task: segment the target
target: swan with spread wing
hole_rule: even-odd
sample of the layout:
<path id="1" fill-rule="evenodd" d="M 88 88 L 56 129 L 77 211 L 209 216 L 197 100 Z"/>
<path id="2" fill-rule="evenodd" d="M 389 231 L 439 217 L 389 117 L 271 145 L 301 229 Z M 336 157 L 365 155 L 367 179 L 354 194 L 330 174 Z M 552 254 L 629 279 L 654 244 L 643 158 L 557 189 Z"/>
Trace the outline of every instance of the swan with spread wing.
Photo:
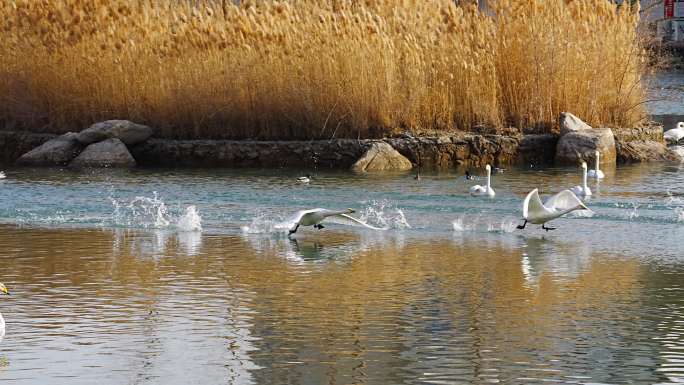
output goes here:
<path id="1" fill-rule="evenodd" d="M 581 200 L 570 190 L 564 190 L 546 200 L 546 202 L 542 203 L 537 189 L 533 189 L 526 197 L 523 203 L 523 215 L 524 223 L 516 227 L 519 229 L 524 229 L 527 223 L 537 224 L 541 224 L 543 229 L 547 231 L 556 229 L 550 227 L 546 227 L 545 223 L 576 210 L 589 210 Z"/>
<path id="2" fill-rule="evenodd" d="M 355 226 L 360 226 L 375 230 L 383 230 L 385 229 L 375 227 L 365 223 L 360 220 L 349 215 L 350 214 L 355 212 L 355 210 L 349 208 L 349 209 L 338 211 L 319 208 L 297 211 L 292 219 L 292 223 L 294 227 L 289 230 L 289 235 L 296 233 L 296 232 L 300 226 L 312 226 L 317 229 L 322 229 L 325 227 L 320 223 L 324 221 L 332 223 Z"/>

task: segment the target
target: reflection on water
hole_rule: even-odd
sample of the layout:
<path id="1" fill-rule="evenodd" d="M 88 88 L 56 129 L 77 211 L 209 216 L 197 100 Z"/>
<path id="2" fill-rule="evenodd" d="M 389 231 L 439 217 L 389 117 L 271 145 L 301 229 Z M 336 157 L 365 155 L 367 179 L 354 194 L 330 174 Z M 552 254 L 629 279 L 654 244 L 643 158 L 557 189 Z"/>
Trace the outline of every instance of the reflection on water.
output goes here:
<path id="1" fill-rule="evenodd" d="M 684 267 L 681 260 L 605 252 L 588 242 L 536 234 L 526 236 L 495 231 L 456 232 L 428 239 L 403 233 L 372 234 L 332 230 L 293 239 L 256 234 L 212 234 L 154 231 L 37 229 L 0 227 L 1 276 L 14 294 L 0 302 L 9 330 L 1 348 L 10 363 L 0 375 L 0 380 L 19 384 L 68 383 L 232 384 L 471 383 L 525 383 L 547 381 L 570 383 L 671 383 L 684 381 Z"/>

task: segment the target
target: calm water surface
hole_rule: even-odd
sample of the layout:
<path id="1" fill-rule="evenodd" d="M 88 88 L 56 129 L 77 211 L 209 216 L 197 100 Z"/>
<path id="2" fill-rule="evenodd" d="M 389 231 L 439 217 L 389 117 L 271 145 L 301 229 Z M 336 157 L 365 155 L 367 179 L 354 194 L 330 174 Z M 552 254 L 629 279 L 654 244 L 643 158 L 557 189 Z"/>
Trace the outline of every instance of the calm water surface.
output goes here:
<path id="1" fill-rule="evenodd" d="M 87 173 L 10 169 L 0 185 L 0 278 L 13 293 L 0 299 L 0 308 L 7 322 L 7 335 L 0 345 L 0 382 L 23 384 L 242 384 L 587 383 L 621 384 L 684 383 L 684 170 L 675 165 L 659 164 L 608 169 L 606 181 L 590 184 L 596 195 L 587 202 L 593 211 L 553 222 L 560 229 L 546 233 L 535 226 L 517 231 L 522 197 L 535 186 L 545 195 L 579 183 L 577 169 L 513 169 L 494 175 L 495 200 L 468 197 L 468 183 L 455 173 L 431 173 L 416 183 L 410 174 L 369 176 L 317 171 L 310 186 L 297 185 L 293 171 L 174 170 Z M 291 241 L 276 225 L 295 211 L 308 207 L 355 208 L 359 217 L 387 231 L 373 231 L 330 224 L 323 230 L 301 229 Z"/>

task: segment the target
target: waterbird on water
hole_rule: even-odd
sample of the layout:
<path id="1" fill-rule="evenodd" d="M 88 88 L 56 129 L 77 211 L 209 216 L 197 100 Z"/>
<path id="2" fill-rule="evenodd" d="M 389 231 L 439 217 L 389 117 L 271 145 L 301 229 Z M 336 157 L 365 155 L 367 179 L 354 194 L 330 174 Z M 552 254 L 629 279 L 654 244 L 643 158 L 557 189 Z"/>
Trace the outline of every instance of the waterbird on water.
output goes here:
<path id="1" fill-rule="evenodd" d="M 482 196 L 495 197 L 495 191 L 491 187 L 491 167 L 488 163 L 485 168 L 487 173 L 487 180 L 485 186 L 475 185 L 470 188 L 469 191 L 472 196 Z"/>
<path id="2" fill-rule="evenodd" d="M 0 179 L 4 179 L 6 178 L 6 174 L 2 171 L 0 171 Z"/>
<path id="3" fill-rule="evenodd" d="M 595 151 L 595 169 L 593 170 L 589 170 L 587 174 L 588 176 L 589 177 L 597 179 L 603 179 L 605 176 L 603 172 L 599 168 L 600 161 L 599 160 L 600 155 L 599 151 Z"/>
<path id="4" fill-rule="evenodd" d="M 1 313 L 0 316 L 0 340 L 1 342 L 5 335 L 5 322 L 3 317 Z M 10 295 L 9 291 L 8 290 L 4 284 L 0 283 L 0 292 L 1 294 Z"/>
<path id="5" fill-rule="evenodd" d="M 310 183 L 311 179 L 311 175 L 310 174 L 306 174 L 306 176 L 298 177 L 297 180 L 299 183 L 306 184 Z"/>
<path id="6" fill-rule="evenodd" d="M 668 130 L 664 132 L 664 137 L 665 139 L 676 143 L 680 140 L 684 138 L 684 122 L 678 122 L 676 128 Z"/>
<path id="7" fill-rule="evenodd" d="M 315 209 L 305 210 L 298 211 L 294 216 L 292 222 L 294 227 L 290 229 L 288 235 L 294 234 L 300 226 L 312 226 L 317 229 L 322 229 L 325 227 L 320 223 L 326 220 L 332 222 L 355 226 L 361 226 L 375 230 L 382 230 L 382 229 L 369 225 L 347 214 L 353 213 L 356 211 L 350 208 L 345 210 L 337 211 L 320 208 Z"/>
<path id="8" fill-rule="evenodd" d="M 582 162 L 581 169 L 582 167 L 582 186 L 578 185 L 572 188 L 571 191 L 575 194 L 580 195 L 585 197 L 593 195 L 592 194 L 591 189 L 588 187 L 587 182 L 587 166 L 586 162 Z"/>
<path id="9" fill-rule="evenodd" d="M 547 231 L 556 229 L 550 227 L 546 227 L 545 223 L 562 216 L 570 212 L 577 210 L 589 210 L 581 200 L 570 190 L 564 190 L 552 196 L 542 203 L 538 193 L 538 189 L 534 189 L 528 194 L 523 202 L 523 214 L 524 224 L 516 226 L 519 229 L 524 229 L 528 223 L 541 224 L 543 229 Z"/>
<path id="10" fill-rule="evenodd" d="M 474 178 L 469 172 L 467 169 L 465 172 L 465 179 L 468 180 L 473 180 Z"/>

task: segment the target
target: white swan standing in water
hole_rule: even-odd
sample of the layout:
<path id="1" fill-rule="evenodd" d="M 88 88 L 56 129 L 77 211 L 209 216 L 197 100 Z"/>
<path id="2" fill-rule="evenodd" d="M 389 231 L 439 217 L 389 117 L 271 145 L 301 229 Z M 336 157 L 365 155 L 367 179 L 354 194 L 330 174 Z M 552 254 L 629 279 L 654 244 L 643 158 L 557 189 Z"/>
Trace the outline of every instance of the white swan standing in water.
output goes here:
<path id="1" fill-rule="evenodd" d="M 0 179 L 4 179 L 6 178 L 6 174 L 2 171 L 0 171 Z"/>
<path id="2" fill-rule="evenodd" d="M 599 169 L 600 163 L 599 159 L 600 155 L 599 151 L 595 151 L 595 169 L 593 170 L 589 170 L 587 174 L 588 176 L 589 177 L 597 179 L 603 179 L 605 176 L 603 172 Z"/>
<path id="3" fill-rule="evenodd" d="M 586 162 L 582 162 L 582 166 L 581 166 L 583 171 L 582 176 L 582 186 L 578 185 L 572 188 L 571 190 L 574 194 L 586 197 L 592 195 L 591 189 L 588 187 L 587 182 L 587 166 Z"/>
<path id="4" fill-rule="evenodd" d="M 5 335 L 5 323 L 4 319 L 0 313 L 0 340 L 1 342 Z M 10 294 L 8 290 L 4 284 L 0 283 L 0 293 L 7 295 L 11 295 Z"/>
<path id="5" fill-rule="evenodd" d="M 374 230 L 384 230 L 379 228 L 369 225 L 347 214 L 356 212 L 352 209 L 348 209 L 340 211 L 329 210 L 320 208 L 305 210 L 299 211 L 294 215 L 293 222 L 294 227 L 289 230 L 289 235 L 293 234 L 298 230 L 299 226 L 312 226 L 317 229 L 322 229 L 325 227 L 319 223 L 327 220 L 331 222 L 355 226 L 359 225 Z"/>
<path id="6" fill-rule="evenodd" d="M 475 185 L 470 188 L 469 191 L 472 196 L 482 196 L 495 197 L 495 191 L 491 187 L 491 167 L 488 163 L 485 168 L 487 173 L 487 179 L 486 186 Z"/>
<path id="7" fill-rule="evenodd" d="M 298 177 L 297 180 L 300 183 L 305 184 L 309 184 L 311 181 L 311 175 L 309 174 L 305 175 L 307 176 Z"/>
<path id="8" fill-rule="evenodd" d="M 527 223 L 541 224 L 543 229 L 547 231 L 556 229 L 544 225 L 545 223 L 562 216 L 570 212 L 577 210 L 589 210 L 581 200 L 570 190 L 564 190 L 557 194 L 552 196 L 543 204 L 538 193 L 538 189 L 533 189 L 526 197 L 523 203 L 523 215 L 524 223 L 516 227 L 519 229 L 524 229 Z"/>
<path id="9" fill-rule="evenodd" d="M 678 122 L 676 128 L 668 130 L 664 132 L 664 137 L 666 140 L 674 142 L 675 144 L 680 140 L 684 138 L 684 122 Z"/>

